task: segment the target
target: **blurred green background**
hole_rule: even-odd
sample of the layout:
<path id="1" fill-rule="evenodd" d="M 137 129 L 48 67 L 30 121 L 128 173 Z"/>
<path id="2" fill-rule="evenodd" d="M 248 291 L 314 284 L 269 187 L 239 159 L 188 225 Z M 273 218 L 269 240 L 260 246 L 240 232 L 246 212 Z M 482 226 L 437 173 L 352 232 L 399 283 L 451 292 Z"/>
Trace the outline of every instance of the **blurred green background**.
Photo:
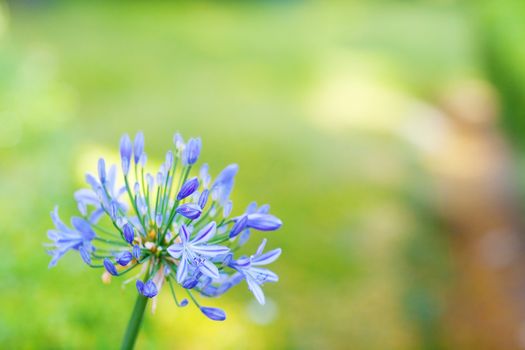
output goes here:
<path id="1" fill-rule="evenodd" d="M 273 266 L 281 281 L 264 287 L 269 303 L 259 308 L 244 285 L 210 304 L 225 308 L 229 319 L 223 323 L 210 322 L 195 309 L 178 309 L 164 289 L 155 315 L 148 312 L 137 346 L 141 349 L 508 349 L 525 347 L 523 267 L 521 208 L 523 191 L 525 111 L 525 4 L 521 1 L 299 1 L 232 1 L 132 2 L 27 0 L 0 2 L 0 349 L 63 349 L 118 348 L 136 293 L 133 286 L 123 288 L 119 280 L 103 286 L 99 271 L 87 269 L 76 254 L 69 254 L 50 271 L 43 244 L 52 225 L 49 213 L 57 203 L 64 218 L 77 212 L 72 192 L 84 186 L 83 173 L 95 171 L 100 154 L 116 160 L 120 135 L 144 130 L 149 159 L 162 160 L 175 132 L 203 138 L 202 159 L 210 164 L 212 175 L 233 161 L 241 166 L 233 196 L 234 212 L 241 212 L 250 201 L 272 204 L 272 212 L 285 222 L 281 231 L 258 234 L 251 248 L 263 237 L 269 238 L 269 247 L 283 247 L 283 255 Z"/>

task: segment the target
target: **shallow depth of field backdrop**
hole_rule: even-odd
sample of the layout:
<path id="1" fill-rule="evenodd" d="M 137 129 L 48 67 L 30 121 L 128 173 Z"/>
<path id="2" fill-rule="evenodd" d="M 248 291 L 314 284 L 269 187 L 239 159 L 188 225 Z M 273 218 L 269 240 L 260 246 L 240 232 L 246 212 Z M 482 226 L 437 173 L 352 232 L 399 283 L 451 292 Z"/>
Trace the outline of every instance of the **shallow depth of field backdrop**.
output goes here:
<path id="1" fill-rule="evenodd" d="M 86 267 L 77 254 L 69 253 L 50 271 L 43 243 L 52 224 L 48 214 L 57 203 L 64 218 L 76 212 L 73 190 L 84 186 L 83 173 L 95 170 L 98 155 L 117 161 L 119 136 L 144 130 L 149 159 L 161 161 L 175 131 L 204 139 L 201 160 L 209 162 L 212 175 L 233 161 L 240 165 L 233 196 L 234 212 L 241 212 L 251 200 L 271 204 L 273 213 L 285 221 L 282 230 L 257 236 L 270 238 L 270 247 L 283 247 L 282 256 L 272 267 L 282 281 L 264 286 L 269 304 L 259 307 L 244 284 L 213 303 L 229 313 L 226 323 L 211 322 L 192 307 L 178 309 L 164 289 L 155 316 L 148 312 L 137 344 L 139 349 L 512 349 L 525 347 L 524 197 L 525 180 L 525 6 L 522 1 L 414 1 L 232 1 L 132 2 L 16 0 L 0 3 L 0 349 L 117 348 L 136 297 L 134 286 L 123 288 L 118 278 L 110 285 L 101 284 L 100 271 Z"/>

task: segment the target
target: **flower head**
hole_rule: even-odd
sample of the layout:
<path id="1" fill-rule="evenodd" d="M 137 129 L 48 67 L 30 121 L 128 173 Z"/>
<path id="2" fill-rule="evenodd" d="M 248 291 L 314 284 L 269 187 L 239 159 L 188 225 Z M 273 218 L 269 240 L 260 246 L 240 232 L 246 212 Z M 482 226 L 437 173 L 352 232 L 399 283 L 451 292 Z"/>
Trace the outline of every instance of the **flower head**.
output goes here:
<path id="1" fill-rule="evenodd" d="M 89 186 L 74 193 L 81 216 L 71 218 L 71 228 L 60 220 L 56 207 L 51 216 L 56 228 L 48 232 L 51 260 L 49 267 L 54 266 L 61 257 L 69 251 L 78 251 L 83 261 L 91 267 L 103 269 L 106 283 L 110 281 L 110 275 L 120 276 L 132 271 L 136 272 L 128 281 L 135 280 L 138 293 L 148 298 L 153 298 L 161 292 L 163 284 L 167 284 L 177 305 L 182 307 L 188 304 L 188 299 L 178 299 L 176 295 L 183 288 L 190 299 L 204 315 L 213 320 L 221 321 L 227 318 L 223 310 L 201 305 L 192 292 L 211 297 L 219 296 L 245 280 L 258 301 L 264 304 L 264 296 L 261 287 L 265 282 L 277 282 L 277 275 L 262 267 L 276 260 L 282 251 L 275 249 L 263 254 L 265 239 L 254 255 L 235 259 L 233 255 L 248 239 L 252 230 L 263 231 L 273 231 L 281 227 L 282 221 L 269 213 L 269 207 L 252 204 L 242 213 L 232 217 L 233 206 L 230 198 L 238 168 L 236 164 L 228 165 L 213 182 L 206 164 L 201 167 L 198 176 L 189 176 L 199 157 L 202 145 L 200 138 L 190 138 L 186 144 L 178 133 L 174 138 L 175 148 L 167 152 L 159 171 L 151 172 L 146 168 L 146 154 L 144 150 L 144 135 L 139 131 L 132 142 L 127 134 L 122 137 L 120 143 L 120 154 L 122 170 L 122 181 L 117 181 L 117 169 L 115 165 L 107 165 L 105 159 L 98 160 L 97 175 L 87 175 L 86 180 Z"/>

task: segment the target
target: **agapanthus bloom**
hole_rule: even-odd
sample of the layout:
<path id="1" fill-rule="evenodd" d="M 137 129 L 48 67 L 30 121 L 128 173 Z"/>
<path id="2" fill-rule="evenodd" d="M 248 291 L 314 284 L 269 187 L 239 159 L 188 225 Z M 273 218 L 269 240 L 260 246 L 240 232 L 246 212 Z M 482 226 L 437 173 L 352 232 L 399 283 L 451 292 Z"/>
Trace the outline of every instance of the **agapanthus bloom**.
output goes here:
<path id="1" fill-rule="evenodd" d="M 109 281 L 111 277 L 136 272 L 125 283 L 135 281 L 136 289 L 139 294 L 148 298 L 157 297 L 166 281 L 178 307 L 188 305 L 188 298 L 178 299 L 176 293 L 184 291 L 205 316 L 213 320 L 223 320 L 227 317 L 221 309 L 201 305 L 192 293 L 196 292 L 207 297 L 219 296 L 245 280 L 249 289 L 260 303 L 264 305 L 265 299 L 261 286 L 266 282 L 275 282 L 279 279 L 275 273 L 262 267 L 276 260 L 282 251 L 278 248 L 263 254 L 266 238 L 253 255 L 235 258 L 235 254 L 248 239 L 252 230 L 261 231 L 275 231 L 283 224 L 278 218 L 270 214 L 268 205 L 258 207 L 254 202 L 242 213 L 232 216 L 232 204 L 230 196 L 238 169 L 236 164 L 228 165 L 213 182 L 206 164 L 201 166 L 197 176 L 190 176 L 199 157 L 201 149 L 201 139 L 192 137 L 186 144 L 178 133 L 174 138 L 175 147 L 167 152 L 165 160 L 156 173 L 150 173 L 146 167 L 147 158 L 144 149 L 144 135 L 138 132 L 133 142 L 127 134 L 123 136 L 120 143 L 122 181 L 118 182 L 116 165 L 107 167 L 104 159 L 99 159 L 97 175 L 87 175 L 86 180 L 90 188 L 77 191 L 74 195 L 81 215 L 72 218 L 70 228 L 60 220 L 57 208 L 51 214 L 56 228 L 48 232 L 50 242 L 51 268 L 68 250 L 78 251 L 83 261 L 91 267 L 104 269 L 104 280 Z"/>

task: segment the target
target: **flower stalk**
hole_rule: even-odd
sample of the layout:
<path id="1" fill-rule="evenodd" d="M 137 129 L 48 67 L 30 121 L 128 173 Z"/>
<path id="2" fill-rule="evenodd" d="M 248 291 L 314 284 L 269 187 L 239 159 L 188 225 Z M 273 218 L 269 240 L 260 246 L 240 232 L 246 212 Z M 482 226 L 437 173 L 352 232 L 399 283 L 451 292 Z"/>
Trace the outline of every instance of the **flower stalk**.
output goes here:
<path id="1" fill-rule="evenodd" d="M 131 316 L 129 320 L 127 328 L 121 346 L 121 350 L 129 350 L 133 349 L 140 329 L 146 307 L 148 302 L 148 298 L 142 294 L 138 294 Z"/>

